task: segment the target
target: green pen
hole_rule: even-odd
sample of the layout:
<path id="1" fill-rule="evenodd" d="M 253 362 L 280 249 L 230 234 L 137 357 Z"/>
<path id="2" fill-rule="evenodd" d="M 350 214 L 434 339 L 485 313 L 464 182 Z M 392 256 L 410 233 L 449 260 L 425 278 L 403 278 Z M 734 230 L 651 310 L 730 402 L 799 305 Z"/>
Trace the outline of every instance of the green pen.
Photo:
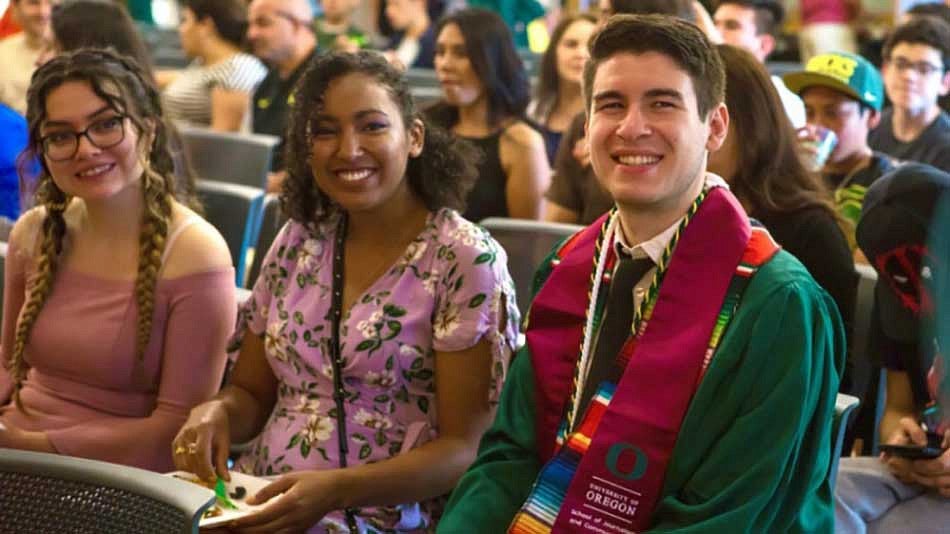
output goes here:
<path id="1" fill-rule="evenodd" d="M 223 508 L 237 510 L 238 508 L 229 498 L 227 489 L 225 485 L 225 481 L 219 477 L 216 482 L 214 490 L 218 501 Z"/>

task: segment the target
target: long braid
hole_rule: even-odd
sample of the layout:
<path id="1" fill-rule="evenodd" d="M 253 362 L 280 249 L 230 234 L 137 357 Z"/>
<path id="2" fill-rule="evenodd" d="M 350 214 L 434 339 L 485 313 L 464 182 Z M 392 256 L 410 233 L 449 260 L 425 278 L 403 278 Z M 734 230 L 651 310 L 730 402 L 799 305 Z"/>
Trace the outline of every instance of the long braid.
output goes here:
<path id="1" fill-rule="evenodd" d="M 27 373 L 28 367 L 25 361 L 25 347 L 34 324 L 52 289 L 66 231 L 66 226 L 63 214 L 68 204 L 68 198 L 49 180 L 44 184 L 49 192 L 45 205 L 47 213 L 43 223 L 43 239 L 39 255 L 36 259 L 36 275 L 28 291 L 26 302 L 22 306 L 16 327 L 13 353 L 10 359 L 10 369 L 14 384 L 13 399 L 18 410 L 27 413 L 20 397 L 20 392 Z M 41 189 L 39 196 L 46 196 Z"/>
<path id="2" fill-rule="evenodd" d="M 143 175 L 142 186 L 144 201 L 137 276 L 135 284 L 135 296 L 138 308 L 138 314 L 136 334 L 136 346 L 137 366 L 142 364 L 152 329 L 155 291 L 163 252 L 165 247 L 172 206 L 170 197 L 166 193 L 165 178 L 148 168 Z"/>
<path id="3" fill-rule="evenodd" d="M 153 135 L 148 160 L 143 163 L 144 172 L 142 178 L 143 205 L 137 278 L 135 285 L 135 295 L 138 308 L 138 314 L 136 334 L 136 373 L 144 379 L 144 357 L 149 341 L 153 323 L 155 292 L 163 254 L 165 249 L 172 209 L 172 200 L 175 196 L 175 186 L 169 178 L 174 171 L 174 164 L 167 148 L 168 131 L 164 122 L 159 119 L 154 125 Z M 160 116 L 161 105 L 159 92 L 149 84 L 145 89 L 146 99 L 145 107 L 157 111 Z"/>

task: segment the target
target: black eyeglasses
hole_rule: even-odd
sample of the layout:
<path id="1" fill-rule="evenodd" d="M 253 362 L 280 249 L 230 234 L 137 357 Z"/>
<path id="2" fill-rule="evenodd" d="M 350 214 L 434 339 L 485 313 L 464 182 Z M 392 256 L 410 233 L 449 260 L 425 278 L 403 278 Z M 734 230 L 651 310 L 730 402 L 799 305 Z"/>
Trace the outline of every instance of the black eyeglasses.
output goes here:
<path id="1" fill-rule="evenodd" d="M 78 132 L 63 131 L 50 133 L 40 139 L 44 155 L 52 161 L 61 161 L 68 160 L 74 157 L 78 150 L 80 136 L 85 136 L 96 148 L 107 149 L 123 142 L 125 130 L 124 125 L 126 116 L 116 115 L 92 123 L 85 130 Z"/>
<path id="2" fill-rule="evenodd" d="M 943 66 L 935 65 L 926 61 L 920 61 L 916 62 L 910 61 L 902 57 L 898 57 L 890 60 L 889 63 L 895 67 L 898 72 L 903 72 L 909 69 L 913 69 L 918 75 L 925 77 L 935 72 L 943 72 L 944 70 Z"/>

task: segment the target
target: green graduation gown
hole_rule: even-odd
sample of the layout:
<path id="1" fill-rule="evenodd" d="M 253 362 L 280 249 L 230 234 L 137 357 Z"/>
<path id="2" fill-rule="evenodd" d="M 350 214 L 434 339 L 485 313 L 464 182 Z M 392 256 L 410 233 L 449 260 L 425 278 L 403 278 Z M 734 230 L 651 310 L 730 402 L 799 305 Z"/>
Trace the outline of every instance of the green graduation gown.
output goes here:
<path id="1" fill-rule="evenodd" d="M 714 533 L 833 532 L 832 492 L 828 475 L 831 451 L 833 410 L 845 353 L 844 330 L 835 303 L 793 256 L 781 250 L 755 274 L 687 411 L 667 471 L 660 500 L 654 512 L 651 532 Z M 493 425 L 481 440 L 477 459 L 459 481 L 436 531 L 441 534 L 471 533 L 502 534 L 524 502 L 542 466 L 537 453 L 535 432 L 536 418 L 535 376 L 527 346 L 513 360 Z M 547 260 L 536 277 L 536 292 L 552 270 Z"/>

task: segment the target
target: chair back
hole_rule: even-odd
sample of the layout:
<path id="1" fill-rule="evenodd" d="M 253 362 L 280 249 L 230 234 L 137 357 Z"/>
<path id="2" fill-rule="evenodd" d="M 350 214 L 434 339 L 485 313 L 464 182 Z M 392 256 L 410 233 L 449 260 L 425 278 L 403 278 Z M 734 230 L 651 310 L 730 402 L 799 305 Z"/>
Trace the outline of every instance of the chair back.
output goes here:
<path id="1" fill-rule="evenodd" d="M 266 189 L 267 185 L 267 176 L 270 171 L 274 147 L 280 142 L 278 137 L 268 135 L 227 133 L 192 127 L 179 127 L 183 145 L 189 163 L 199 179 L 212 180 Z"/>
<path id="2" fill-rule="evenodd" d="M 488 230 L 505 250 L 508 257 L 508 267 L 515 284 L 517 295 L 517 303 L 523 316 L 527 313 L 532 297 L 532 288 L 535 272 L 538 266 L 552 250 L 554 246 L 584 227 L 576 225 L 493 217 L 482 220 L 479 224 Z"/>
<path id="3" fill-rule="evenodd" d="M 214 492 L 194 484 L 141 469 L 67 456 L 6 449 L 0 449 L 0 531 L 6 534 L 27 534 L 53 532 L 71 533 L 132 532 L 143 534 L 170 534 L 199 533 L 198 524 L 203 512 L 215 502 Z"/>
<path id="4" fill-rule="evenodd" d="M 276 194 L 268 194 L 265 198 L 258 237 L 249 265 L 246 280 L 246 287 L 252 289 L 261 272 L 263 260 L 280 230 L 287 221 L 287 217 L 281 212 L 279 198 Z"/>
<path id="5" fill-rule="evenodd" d="M 837 395 L 832 427 L 832 452 L 829 470 L 829 478 L 833 490 L 836 479 L 839 463 L 849 419 L 860 403 L 858 398 L 850 395 L 838 393 Z"/>
<path id="6" fill-rule="evenodd" d="M 7 254 L 7 250 L 8 244 L 5 242 L 0 242 L 0 320 L 2 320 L 2 306 L 4 294 L 3 287 L 4 289 L 5 273 L 5 259 Z"/>
<path id="7" fill-rule="evenodd" d="M 872 313 L 874 305 L 875 288 L 877 280 L 877 274 L 871 266 L 863 264 L 856 264 L 855 268 L 859 276 L 853 320 L 852 354 L 863 361 L 869 361 L 869 337 L 872 320 Z"/>
<path id="8" fill-rule="evenodd" d="M 406 70 L 405 74 L 408 85 L 412 88 L 434 88 L 439 89 L 441 86 L 435 71 L 434 69 L 418 68 L 411 68 Z"/>
<path id="9" fill-rule="evenodd" d="M 875 300 L 875 289 L 878 277 L 876 272 L 871 266 L 864 264 L 856 264 L 856 270 L 859 276 L 853 319 L 853 329 L 851 355 L 853 362 L 853 374 L 866 377 L 867 387 L 863 394 L 863 403 L 856 421 L 855 436 L 863 439 L 862 454 L 877 455 L 880 438 L 878 430 L 885 406 L 886 373 L 881 367 L 872 353 L 871 339 Z"/>
<path id="10" fill-rule="evenodd" d="M 264 195 L 263 189 L 234 184 L 201 179 L 196 185 L 198 197 L 204 205 L 205 217 L 223 236 L 229 248 L 236 274 L 236 285 L 243 288 L 248 251 L 257 241 Z"/>
<path id="11" fill-rule="evenodd" d="M 764 65 L 771 75 L 780 77 L 785 74 L 802 71 L 802 64 L 796 61 L 769 61 Z"/>

